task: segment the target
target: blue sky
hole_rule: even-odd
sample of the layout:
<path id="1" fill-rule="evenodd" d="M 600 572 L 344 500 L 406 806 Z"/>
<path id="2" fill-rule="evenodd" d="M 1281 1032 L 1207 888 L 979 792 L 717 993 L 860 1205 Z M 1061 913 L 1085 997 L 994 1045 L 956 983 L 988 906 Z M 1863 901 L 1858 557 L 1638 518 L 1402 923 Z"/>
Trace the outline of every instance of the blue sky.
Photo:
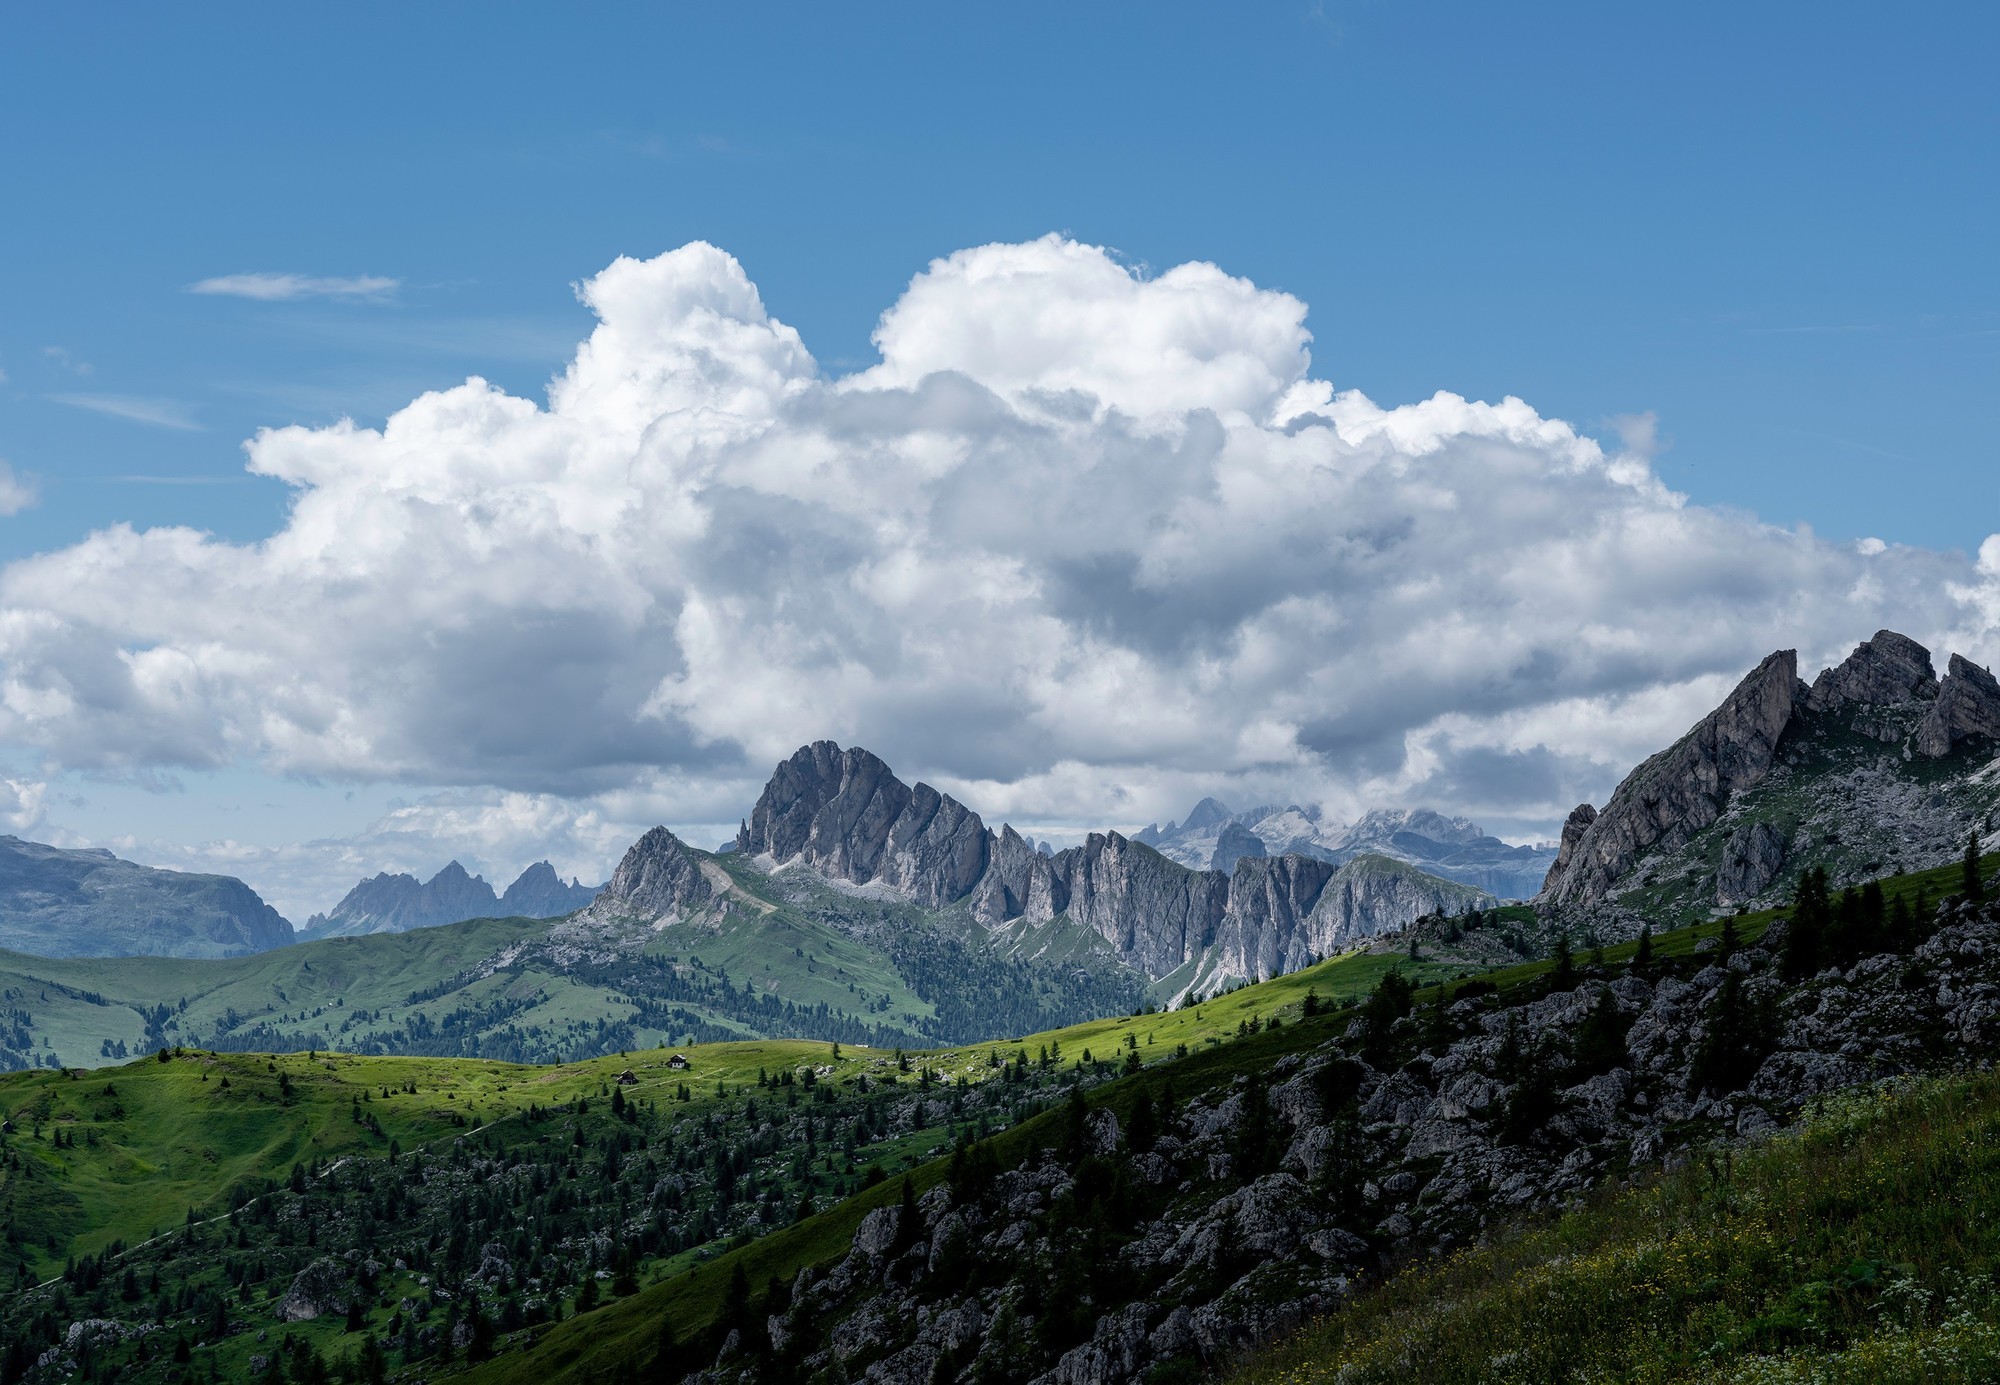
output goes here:
<path id="1" fill-rule="evenodd" d="M 772 314 L 796 328 L 827 378 L 873 366 L 876 321 L 934 257 L 1058 232 L 1150 275 L 1195 260 L 1305 301 L 1314 376 L 1392 406 L 1448 390 L 1477 401 L 1513 396 L 1617 448 L 1620 418 L 1655 416 L 1657 477 L 1699 506 L 1740 508 L 1779 526 L 1971 555 L 2000 520 L 1992 412 L 2000 377 L 1994 54 L 2000 16 L 1990 7 L 1329 4 L 1211 5 L 647 7 L 643 6 L 43 7 L 13 11 L 1 53 L 0 458 L 38 500 L 0 522 L 0 561 L 62 551 L 111 524 L 188 525 L 241 545 L 280 531 L 293 488 L 245 472 L 241 442 L 265 425 L 381 422 L 420 393 L 478 376 L 537 402 L 595 323 L 572 289 L 621 255 L 646 258 L 702 238 L 735 255 Z M 462 769 L 303 769 L 251 746 L 218 756 L 151 750 L 90 767 L 23 729 L 3 750 L 17 776 L 49 787 L 43 825 L 95 839 L 227 836 L 222 803 L 266 803 L 264 846 L 359 831 L 390 805 L 449 790 L 609 793 L 602 783 L 471 782 Z M 192 284 L 251 273 L 383 282 L 375 290 L 272 299 L 187 291 Z M 933 772 L 985 785 L 1046 783 L 1047 764 L 1009 771 L 931 756 Z M 1058 825 L 1105 809 L 1023 789 L 1019 811 Z M 1716 677 L 1733 657 L 1712 652 L 1652 679 Z M 1487 808 L 1529 834 L 1542 807 Z M 1191 765 L 1162 794 L 1209 782 Z"/>

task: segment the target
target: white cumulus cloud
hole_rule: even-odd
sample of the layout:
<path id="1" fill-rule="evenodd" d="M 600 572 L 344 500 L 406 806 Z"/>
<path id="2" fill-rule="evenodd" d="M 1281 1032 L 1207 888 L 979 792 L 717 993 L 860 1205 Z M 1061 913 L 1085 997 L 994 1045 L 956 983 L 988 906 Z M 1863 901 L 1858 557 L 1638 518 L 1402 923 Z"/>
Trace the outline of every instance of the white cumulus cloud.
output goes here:
<path id="1" fill-rule="evenodd" d="M 187 291 L 194 294 L 236 297 L 262 301 L 283 301 L 316 297 L 347 298 L 384 298 L 394 294 L 401 284 L 401 279 L 378 276 L 329 277 L 285 273 L 253 272 L 212 277 L 187 285 Z"/>
<path id="2" fill-rule="evenodd" d="M 1809 665 L 1886 626 L 1989 660 L 2000 623 L 2000 559 L 1825 540 L 1689 501 L 1652 471 L 1653 422 L 1628 419 L 1613 451 L 1515 397 L 1482 403 L 1448 393 L 1389 407 L 1313 375 L 1305 304 L 1201 263 L 1144 276 L 1100 248 L 1055 238 L 966 250 L 931 263 L 879 320 L 880 364 L 836 381 L 767 306 L 737 260 L 705 243 L 613 264 L 578 289 L 600 322 L 540 404 L 475 380 L 410 401 L 381 426 L 267 429 L 248 444 L 249 468 L 294 487 L 288 522 L 260 543 L 233 543 L 185 528 L 114 528 L 0 571 L 0 736 L 57 769 L 116 772 L 239 764 L 321 779 L 408 782 L 497 804 L 542 804 L 616 826 L 734 821 L 776 759 L 819 736 L 855 743 L 1017 822 L 1135 823 L 1179 813 L 1196 792 L 1324 797 L 1335 808 L 1424 799 L 1525 829 L 1550 822 L 1681 730 L 1770 648 L 1797 645 Z"/>

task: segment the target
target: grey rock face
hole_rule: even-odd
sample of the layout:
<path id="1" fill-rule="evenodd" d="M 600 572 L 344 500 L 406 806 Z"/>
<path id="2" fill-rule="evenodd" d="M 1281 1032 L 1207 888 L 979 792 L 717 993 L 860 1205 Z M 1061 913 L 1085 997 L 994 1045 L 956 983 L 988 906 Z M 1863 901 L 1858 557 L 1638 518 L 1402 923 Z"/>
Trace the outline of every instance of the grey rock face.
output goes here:
<path id="1" fill-rule="evenodd" d="M 1644 850 L 1666 840 L 1670 845 L 1715 822 L 1732 794 L 1761 782 L 1775 761 L 1778 743 L 1804 690 L 1797 677 L 1795 650 L 1773 653 L 1739 683 L 1726 700 L 1671 747 L 1641 764 L 1614 792 L 1608 803 L 1571 843 L 1566 825 L 1564 847 L 1538 899 L 1548 904 L 1587 904 L 1602 898 Z"/>
<path id="2" fill-rule="evenodd" d="M 1337 868 L 1325 862 L 1299 855 L 1274 858 L 1247 858 L 1239 861 L 1231 880 L 1220 942 L 1237 970 L 1246 976 L 1265 977 L 1301 966 L 1313 950 L 1309 922 L 1328 881 L 1335 877 Z"/>
<path id="3" fill-rule="evenodd" d="M 1947 675 L 1937 692 L 1936 700 L 1915 735 L 1915 752 L 1929 758 L 1942 758 L 1961 742 L 1974 736 L 2000 740 L 2000 686 L 1991 672 L 1955 654 L 1950 659 Z"/>
<path id="4" fill-rule="evenodd" d="M 687 847 L 664 826 L 657 826 L 642 836 L 627 852 L 605 888 L 586 912 L 586 919 L 642 919 L 650 921 L 683 914 L 708 902 L 716 891 Z"/>
<path id="5" fill-rule="evenodd" d="M 1729 905 L 1753 899 L 1780 875 L 1786 861 L 1788 844 L 1785 834 L 1771 823 L 1756 821 L 1737 828 L 1728 838 L 1718 873 L 1718 904 Z"/>
<path id="6" fill-rule="evenodd" d="M 1815 711 L 1832 710 L 1848 704 L 1885 705 L 1935 698 L 1939 688 L 1928 649 L 1898 632 L 1882 630 L 1860 645 L 1840 664 L 1822 671 L 1812 684 L 1805 704 Z"/>
<path id="7" fill-rule="evenodd" d="M 1052 884 L 1061 883 L 1047 904 L 1032 898 L 1027 917 L 1036 922 L 1036 910 L 1053 906 L 1056 894 L 1067 894 L 1067 914 L 1104 938 L 1123 957 L 1155 977 L 1166 974 L 1213 944 L 1228 901 L 1229 878 L 1217 872 L 1191 871 L 1116 833 L 1092 833 L 1083 846 L 1059 853 L 1049 861 Z"/>
<path id="8" fill-rule="evenodd" d="M 935 909 L 967 895 L 986 870 L 989 835 L 976 814 L 925 784 L 905 787 L 879 758 L 859 747 L 843 749 L 832 742 L 819 742 L 799 750 L 774 773 L 737 840 L 738 850 L 768 854 L 780 865 L 797 858 L 830 877 L 864 885 L 879 880 Z"/>

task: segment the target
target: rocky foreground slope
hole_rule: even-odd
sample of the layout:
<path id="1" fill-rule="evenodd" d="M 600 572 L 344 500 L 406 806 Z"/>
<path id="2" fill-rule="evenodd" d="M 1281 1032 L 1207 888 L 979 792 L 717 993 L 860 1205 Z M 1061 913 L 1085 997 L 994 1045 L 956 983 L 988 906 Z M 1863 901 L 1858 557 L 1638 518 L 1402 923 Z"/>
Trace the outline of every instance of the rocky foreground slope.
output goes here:
<path id="1" fill-rule="evenodd" d="M 845 1259 L 824 1274 L 802 1273 L 769 1318 L 739 1322 L 711 1362 L 686 1347 L 661 1358 L 662 1379 L 685 1375 L 711 1385 L 774 1379 L 914 1383 L 941 1379 L 1099 1385 L 1188 1377 L 1227 1363 L 1254 1344 L 1334 1307 L 1382 1265 L 1466 1243 L 1500 1221 L 1567 1203 L 1600 1179 L 1657 1165 L 1711 1140 L 1759 1137 L 1824 1092 L 1989 1055 L 2000 1038 L 2000 910 L 1954 900 L 1924 918 L 1855 900 L 1800 942 L 1780 923 L 1754 945 L 1730 950 L 1712 936 L 1694 956 L 1674 964 L 1585 967 L 1503 1001 L 1470 983 L 1452 1003 L 1411 1011 L 1408 994 L 1387 986 L 1363 1009 L 1338 1017 L 1327 1040 L 1241 1074 L 1226 1088 L 1179 1101 L 1158 1084 L 1114 1110 L 1074 1104 L 1066 1135 L 1021 1167 L 981 1171 L 969 1156 L 946 1185 L 867 1216 Z"/>
<path id="2" fill-rule="evenodd" d="M 1601 810 L 1585 803 L 1571 813 L 1537 904 L 1554 911 L 1576 911 L 1618 902 L 1647 913 L 1693 915 L 1782 898 L 1803 869 L 1825 867 L 1836 883 L 1946 861 L 1963 843 L 1967 830 L 2000 826 L 2000 687 L 1989 672 L 1954 653 L 1942 681 L 1936 677 L 1928 650 L 1903 635 L 1885 629 L 1808 684 L 1799 679 L 1795 650 L 1772 653 L 1742 680 L 1721 705 L 1672 745 L 1631 771 Z"/>

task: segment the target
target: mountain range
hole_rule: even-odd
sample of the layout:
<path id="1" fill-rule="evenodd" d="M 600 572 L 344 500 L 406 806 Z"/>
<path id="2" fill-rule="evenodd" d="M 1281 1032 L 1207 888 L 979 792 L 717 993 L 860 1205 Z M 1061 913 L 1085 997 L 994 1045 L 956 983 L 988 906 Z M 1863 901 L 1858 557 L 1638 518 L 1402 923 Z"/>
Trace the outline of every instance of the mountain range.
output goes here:
<path id="1" fill-rule="evenodd" d="M 482 877 L 470 874 L 454 859 L 427 882 L 405 873 L 381 873 L 354 886 L 330 912 L 311 916 L 299 934 L 302 939 L 355 936 L 437 926 L 488 917 L 554 918 L 587 906 L 600 887 L 583 886 L 576 878 L 565 884 L 547 860 L 530 865 L 501 895 Z"/>
<path id="2" fill-rule="evenodd" d="M 1556 856 L 1553 846 L 1510 846 L 1463 817 L 1447 817 L 1429 809 L 1378 809 L 1345 827 L 1326 822 L 1318 806 L 1264 806 L 1236 813 L 1212 797 L 1202 799 L 1179 824 L 1149 825 L 1132 838 L 1189 867 L 1229 871 L 1243 856 L 1304 855 L 1340 865 L 1366 852 L 1411 864 L 1431 875 L 1458 881 L 1503 899 L 1526 899 L 1536 894 Z"/>

